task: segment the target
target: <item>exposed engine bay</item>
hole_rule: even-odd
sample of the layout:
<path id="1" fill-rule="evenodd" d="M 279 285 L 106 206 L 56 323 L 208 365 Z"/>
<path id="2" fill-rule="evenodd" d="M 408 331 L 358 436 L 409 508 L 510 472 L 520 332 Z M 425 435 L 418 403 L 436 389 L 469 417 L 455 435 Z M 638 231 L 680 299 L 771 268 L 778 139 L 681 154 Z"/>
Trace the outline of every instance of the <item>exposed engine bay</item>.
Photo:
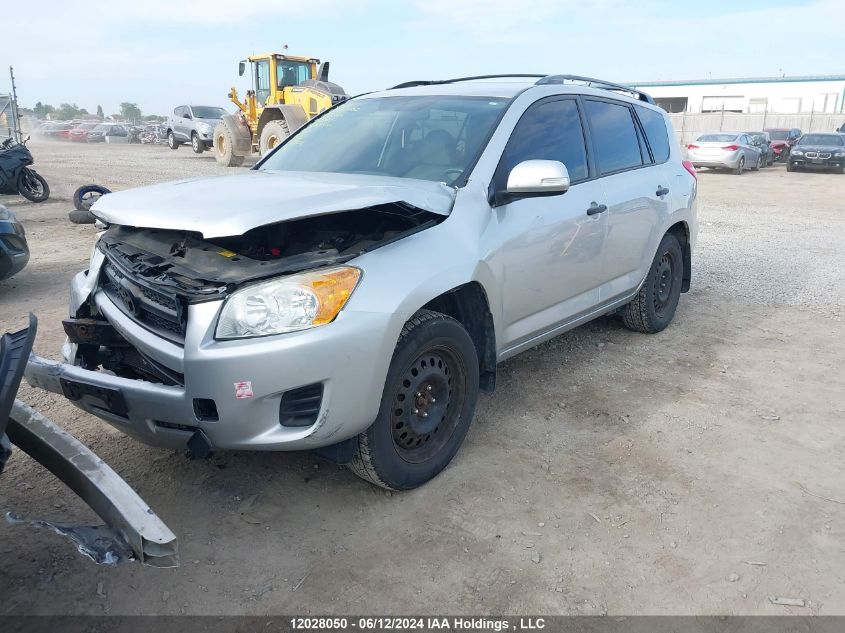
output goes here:
<path id="1" fill-rule="evenodd" d="M 189 304 L 223 298 L 246 282 L 342 263 L 369 251 L 435 225 L 446 217 L 402 203 L 391 203 L 363 209 L 308 217 L 251 229 L 243 235 L 205 239 L 197 232 L 141 228 L 114 225 L 105 230 L 96 246 L 105 256 L 97 286 L 121 311 L 141 326 L 177 344 L 183 344 Z M 181 384 L 182 376 L 160 365 L 129 345 L 99 313 L 92 296 L 64 326 L 70 340 L 79 346 L 78 361 L 87 369 L 104 368 L 121 376 L 171 384 Z"/>

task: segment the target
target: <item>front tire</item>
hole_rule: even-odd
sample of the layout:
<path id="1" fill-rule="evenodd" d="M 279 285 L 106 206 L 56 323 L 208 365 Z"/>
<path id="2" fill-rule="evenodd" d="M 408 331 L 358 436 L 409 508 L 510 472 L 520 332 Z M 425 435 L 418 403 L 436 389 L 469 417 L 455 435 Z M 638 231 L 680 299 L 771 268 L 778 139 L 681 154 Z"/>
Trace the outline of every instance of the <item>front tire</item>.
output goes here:
<path id="1" fill-rule="evenodd" d="M 793 172 L 797 171 L 797 169 L 791 162 L 787 162 L 787 172 Z"/>
<path id="2" fill-rule="evenodd" d="M 666 233 L 661 242 L 645 280 L 636 297 L 623 308 L 623 323 L 627 328 L 644 333 L 657 333 L 666 328 L 672 321 L 678 304 L 682 286 L 684 265 L 683 252 L 677 238 L 670 233 Z"/>
<path id="3" fill-rule="evenodd" d="M 473 418 L 479 387 L 479 364 L 475 345 L 466 330 L 459 322 L 444 314 L 422 309 L 403 326 L 388 372 L 377 418 L 373 424 L 357 438 L 355 453 L 349 468 L 359 477 L 388 490 L 411 490 L 429 481 L 446 467 L 462 444 Z"/>
<path id="4" fill-rule="evenodd" d="M 167 133 L 167 139 L 168 145 L 171 150 L 175 150 L 178 149 L 179 145 L 172 130 Z"/>
<path id="5" fill-rule="evenodd" d="M 49 186 L 45 179 L 34 171 L 25 167 L 19 172 L 16 184 L 18 192 L 25 198 L 36 203 L 44 202 L 49 198 L 50 192 Z"/>
<path id="6" fill-rule="evenodd" d="M 204 143 L 199 139 L 198 135 L 194 132 L 191 136 L 191 144 L 193 152 L 197 154 L 202 154 L 205 149 Z"/>

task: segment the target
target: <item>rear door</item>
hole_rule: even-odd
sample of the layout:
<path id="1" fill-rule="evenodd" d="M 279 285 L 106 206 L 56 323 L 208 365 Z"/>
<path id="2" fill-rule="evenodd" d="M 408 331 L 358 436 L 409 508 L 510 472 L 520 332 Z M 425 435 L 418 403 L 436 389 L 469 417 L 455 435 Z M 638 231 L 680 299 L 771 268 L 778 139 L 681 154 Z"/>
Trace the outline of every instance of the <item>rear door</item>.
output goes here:
<path id="1" fill-rule="evenodd" d="M 518 122 L 504 151 L 494 178 L 496 189 L 503 189 L 512 168 L 525 160 L 539 159 L 560 161 L 568 168 L 571 184 L 569 190 L 560 195 L 519 199 L 493 209 L 493 218 L 498 225 L 494 233 L 497 243 L 491 244 L 490 266 L 499 269 L 502 281 L 502 309 L 505 325 L 504 345 L 514 347 L 590 311 L 597 305 L 607 214 L 595 211 L 605 205 L 601 187 L 592 176 L 589 166 L 582 110 L 576 97 L 557 96 L 540 100 L 529 107 Z"/>
<path id="2" fill-rule="evenodd" d="M 585 109 L 601 184 L 608 207 L 608 226 L 603 259 L 600 298 L 603 303 L 629 293 L 638 287 L 650 265 L 656 249 L 659 230 L 669 213 L 669 197 L 672 178 L 665 168 L 666 157 L 664 151 L 660 156 L 662 164 L 653 159 L 631 104 L 610 99 L 584 96 Z"/>

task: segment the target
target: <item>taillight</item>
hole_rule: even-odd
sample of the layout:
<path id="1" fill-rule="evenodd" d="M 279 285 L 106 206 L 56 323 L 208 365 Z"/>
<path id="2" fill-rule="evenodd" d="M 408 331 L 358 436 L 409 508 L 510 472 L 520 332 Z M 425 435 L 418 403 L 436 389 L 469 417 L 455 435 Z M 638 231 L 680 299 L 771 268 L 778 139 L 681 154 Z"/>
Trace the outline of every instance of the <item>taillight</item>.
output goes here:
<path id="1" fill-rule="evenodd" d="M 740 148 L 736 145 L 730 145 L 726 146 L 723 146 L 721 149 L 728 151 L 735 151 L 739 149 Z"/>
<path id="2" fill-rule="evenodd" d="M 687 147 L 687 149 L 697 149 L 700 147 L 694 144 L 688 144 Z"/>
<path id="3" fill-rule="evenodd" d="M 682 161 L 683 166 L 693 177 L 697 182 L 697 173 L 695 168 L 691 162 L 687 160 Z"/>

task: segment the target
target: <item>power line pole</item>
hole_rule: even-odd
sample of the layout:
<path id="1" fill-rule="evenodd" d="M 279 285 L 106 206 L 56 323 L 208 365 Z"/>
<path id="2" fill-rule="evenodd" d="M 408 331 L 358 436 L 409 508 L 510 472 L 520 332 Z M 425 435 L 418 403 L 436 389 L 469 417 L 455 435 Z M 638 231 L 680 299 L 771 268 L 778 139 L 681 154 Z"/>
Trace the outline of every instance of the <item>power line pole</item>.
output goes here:
<path id="1" fill-rule="evenodd" d="M 22 134 L 20 124 L 20 116 L 18 112 L 16 89 L 13 67 L 10 65 L 9 69 L 11 82 L 12 93 L 11 98 L 12 132 L 18 142 L 22 142 Z"/>

